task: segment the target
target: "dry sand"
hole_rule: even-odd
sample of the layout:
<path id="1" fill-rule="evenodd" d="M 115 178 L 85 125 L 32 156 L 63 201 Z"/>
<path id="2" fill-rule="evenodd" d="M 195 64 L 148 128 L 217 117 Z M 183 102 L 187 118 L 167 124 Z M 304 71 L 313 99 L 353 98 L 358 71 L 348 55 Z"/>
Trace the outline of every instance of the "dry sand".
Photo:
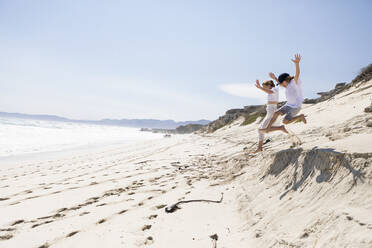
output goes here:
<path id="1" fill-rule="evenodd" d="M 372 247 L 372 128 L 366 127 L 366 118 L 372 118 L 372 114 L 364 113 L 363 109 L 371 103 L 372 93 L 372 81 L 347 91 L 326 102 L 305 106 L 302 111 L 308 116 L 308 124 L 296 123 L 288 127 L 301 139 L 302 143 L 281 133 L 269 135 L 274 140 L 268 143 L 261 154 L 251 154 L 256 147 L 258 123 L 240 127 L 242 119 L 211 134 L 176 135 L 171 138 L 139 143 L 129 146 L 105 147 L 30 158 L 17 158 L 0 165 L 0 247 L 188 247 L 220 247 Z M 222 203 L 193 202 L 182 204 L 174 213 L 165 213 L 165 207 L 183 200 L 219 200 L 223 192 Z"/>

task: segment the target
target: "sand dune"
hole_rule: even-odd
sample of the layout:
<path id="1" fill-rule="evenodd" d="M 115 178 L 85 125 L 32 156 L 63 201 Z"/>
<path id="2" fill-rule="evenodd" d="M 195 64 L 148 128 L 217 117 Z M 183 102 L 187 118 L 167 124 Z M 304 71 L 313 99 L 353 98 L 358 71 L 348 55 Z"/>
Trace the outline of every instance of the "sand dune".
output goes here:
<path id="1" fill-rule="evenodd" d="M 77 151 L 49 158 L 42 157 L 10 162 L 0 168 L 0 247 L 212 247 L 372 247 L 372 134 L 372 128 L 366 126 L 366 119 L 372 116 L 362 110 L 371 104 L 372 88 L 367 88 L 361 91 L 354 87 L 326 102 L 305 106 L 303 111 L 308 117 L 308 124 L 297 123 L 288 127 L 301 140 L 278 133 L 271 135 L 273 141 L 268 143 L 261 154 L 251 154 L 256 145 L 258 123 L 240 127 L 242 119 L 211 134 L 176 135 L 171 138 L 144 142 L 129 146 L 118 145 L 91 150 Z M 183 200 L 199 199 L 217 201 L 223 192 L 222 203 L 206 202 L 192 202 L 181 204 L 174 213 L 165 213 L 165 207 Z M 371 80 L 363 85 L 372 85 Z"/>

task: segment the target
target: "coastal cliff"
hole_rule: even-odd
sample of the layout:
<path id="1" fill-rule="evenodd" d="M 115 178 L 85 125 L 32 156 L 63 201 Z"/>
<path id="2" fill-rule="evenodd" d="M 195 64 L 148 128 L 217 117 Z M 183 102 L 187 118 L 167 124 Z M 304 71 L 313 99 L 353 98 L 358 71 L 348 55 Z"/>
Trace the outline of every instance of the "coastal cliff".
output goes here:
<path id="1" fill-rule="evenodd" d="M 255 122 L 259 118 L 263 118 L 266 114 L 266 109 L 265 105 L 252 105 L 250 106 L 246 106 L 241 109 L 233 109 L 226 111 L 225 115 L 221 116 L 216 120 L 212 121 L 201 129 L 202 132 L 213 132 L 229 124 L 242 117 L 245 121 L 240 124 L 245 125 Z M 361 91 L 367 89 L 361 86 L 366 82 L 372 79 L 372 64 L 369 65 L 361 69 L 360 73 L 349 83 L 336 83 L 335 88 L 325 92 L 321 92 L 317 93 L 320 97 L 313 99 L 305 99 L 303 104 L 314 104 L 326 101 L 331 99 L 337 95 L 353 87 L 357 87 Z M 279 108 L 286 103 L 281 101 L 278 105 Z M 372 87 L 367 85 L 366 87 Z"/>

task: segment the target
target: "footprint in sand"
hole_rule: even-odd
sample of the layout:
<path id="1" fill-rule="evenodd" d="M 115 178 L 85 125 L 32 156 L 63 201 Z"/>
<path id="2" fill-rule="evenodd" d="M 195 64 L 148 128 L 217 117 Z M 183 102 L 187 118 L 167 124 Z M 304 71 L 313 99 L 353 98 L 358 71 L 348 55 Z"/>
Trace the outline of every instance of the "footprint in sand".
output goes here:
<path id="1" fill-rule="evenodd" d="M 145 231 L 151 229 L 152 226 L 150 225 L 145 225 L 142 227 L 142 231 Z"/>
<path id="2" fill-rule="evenodd" d="M 255 231 L 255 238 L 261 238 L 262 237 L 264 233 L 263 234 L 262 230 L 259 230 L 259 229 Z"/>
<path id="3" fill-rule="evenodd" d="M 126 209 L 125 210 L 121 210 L 121 211 L 117 213 L 119 214 L 123 214 L 129 210 Z"/>
<path id="4" fill-rule="evenodd" d="M 38 247 L 39 248 L 48 248 L 49 246 L 49 244 L 47 243 L 44 244 Z"/>
<path id="5" fill-rule="evenodd" d="M 309 237 L 309 233 L 305 231 L 300 237 L 302 239 Z M 257 233 L 256 236 L 257 238 Z"/>
<path id="6" fill-rule="evenodd" d="M 16 228 L 7 228 L 3 229 L 0 229 L 0 232 L 11 232 L 16 230 Z"/>
<path id="7" fill-rule="evenodd" d="M 97 224 L 101 224 L 107 221 L 106 220 L 106 219 L 102 219 L 98 221 Z"/>
<path id="8" fill-rule="evenodd" d="M 152 219 L 158 218 L 156 217 L 159 215 L 156 214 L 152 215 L 151 215 L 147 218 L 151 220 Z"/>
<path id="9" fill-rule="evenodd" d="M 40 224 L 35 224 L 30 227 L 33 228 L 40 226 Z"/>
<path id="10" fill-rule="evenodd" d="M 147 237 L 144 243 L 146 245 L 150 245 L 154 243 L 154 241 L 153 237 L 149 236 L 150 237 Z"/>
<path id="11" fill-rule="evenodd" d="M 78 233 L 80 231 L 74 231 L 66 235 L 66 237 L 71 237 Z"/>
<path id="12" fill-rule="evenodd" d="M 16 220 L 18 221 L 14 221 L 11 225 L 12 226 L 20 224 L 26 222 L 23 220 Z"/>
<path id="13" fill-rule="evenodd" d="M 0 235 L 0 240 L 8 240 L 12 238 L 14 236 L 10 234 L 5 234 L 7 235 Z"/>
<path id="14" fill-rule="evenodd" d="M 59 212 L 57 213 L 63 212 L 68 210 L 68 208 L 62 208 L 56 211 Z"/>
<path id="15" fill-rule="evenodd" d="M 32 225 L 31 228 L 35 228 L 41 225 L 48 224 L 54 221 L 50 220 L 48 221 L 47 221 L 40 223 Z"/>
<path id="16" fill-rule="evenodd" d="M 162 205 L 155 206 L 155 209 L 161 209 L 167 206 L 164 204 L 160 204 Z"/>

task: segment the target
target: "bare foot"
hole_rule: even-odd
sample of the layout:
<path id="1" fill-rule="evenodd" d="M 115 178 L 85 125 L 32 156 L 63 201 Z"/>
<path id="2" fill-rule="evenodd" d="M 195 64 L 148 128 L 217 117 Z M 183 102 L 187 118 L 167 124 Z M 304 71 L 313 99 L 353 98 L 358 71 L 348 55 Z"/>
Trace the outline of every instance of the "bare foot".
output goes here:
<path id="1" fill-rule="evenodd" d="M 307 122 L 307 121 L 304 114 L 302 114 L 301 116 L 301 120 L 305 125 Z"/>
<path id="2" fill-rule="evenodd" d="M 285 127 L 284 125 L 282 126 L 281 127 L 281 131 L 282 131 L 287 134 L 288 134 L 288 132 Z"/>
<path id="3" fill-rule="evenodd" d="M 262 148 L 256 148 L 258 149 L 253 152 L 254 153 L 262 152 Z"/>

